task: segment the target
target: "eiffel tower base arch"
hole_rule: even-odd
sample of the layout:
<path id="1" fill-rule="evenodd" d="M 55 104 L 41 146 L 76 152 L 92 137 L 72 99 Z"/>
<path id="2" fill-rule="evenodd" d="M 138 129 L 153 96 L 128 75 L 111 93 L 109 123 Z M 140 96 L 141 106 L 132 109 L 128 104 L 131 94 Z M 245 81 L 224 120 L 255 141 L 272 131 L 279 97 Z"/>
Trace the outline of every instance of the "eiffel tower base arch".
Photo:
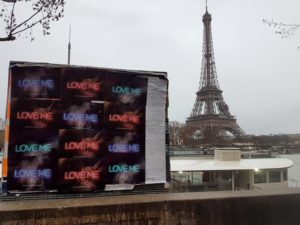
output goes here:
<path id="1" fill-rule="evenodd" d="M 202 138 L 201 143 L 205 145 L 213 145 L 224 144 L 224 140 L 220 134 L 223 133 L 228 132 L 234 136 L 235 138 L 240 139 L 245 135 L 241 128 L 239 126 L 234 118 L 226 118 L 220 119 L 222 118 L 206 119 L 208 118 L 197 120 L 193 120 L 189 118 L 186 122 L 185 134 L 191 137 L 197 132 L 199 133 L 200 132 Z"/>

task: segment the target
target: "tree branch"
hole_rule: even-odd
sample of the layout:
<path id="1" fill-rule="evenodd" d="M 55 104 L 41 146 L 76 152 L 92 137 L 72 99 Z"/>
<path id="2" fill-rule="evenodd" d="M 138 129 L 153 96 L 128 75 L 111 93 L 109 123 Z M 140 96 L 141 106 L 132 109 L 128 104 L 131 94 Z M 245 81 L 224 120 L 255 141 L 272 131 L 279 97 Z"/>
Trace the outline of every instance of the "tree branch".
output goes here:
<path id="1" fill-rule="evenodd" d="M 30 20 L 40 12 L 42 12 L 40 11 L 44 8 L 45 4 L 45 2 L 34 14 L 27 19 L 22 22 L 12 29 L 11 28 L 11 33 L 13 33 L 13 31 L 14 31 L 18 28 L 25 24 L 26 23 Z"/>
<path id="2" fill-rule="evenodd" d="M 12 31 L 13 18 L 14 14 L 15 5 L 17 1 L 18 0 L 14 0 L 12 9 L 10 19 L 10 24 L 9 29 L 10 27 L 10 32 L 9 33 L 13 32 Z"/>
<path id="3" fill-rule="evenodd" d="M 0 37 L 0 41 L 12 41 L 16 39 L 21 33 L 30 29 L 40 23 L 40 24 L 43 29 L 44 35 L 47 35 L 50 28 L 50 21 L 58 21 L 63 15 L 64 4 L 65 0 L 35 0 L 32 6 L 31 14 L 27 15 L 20 23 L 17 21 L 16 12 L 17 8 L 16 7 L 18 2 L 23 0 L 0 0 L 0 4 L 1 2 L 5 2 L 2 4 L 8 4 L 8 6 L 4 5 L 4 9 L 1 9 L 1 18 L 2 16 L 2 12 L 5 12 L 4 17 L 5 26 L 4 28 L 6 36 Z M 30 0 L 25 0 L 23 1 L 30 3 Z"/>
<path id="4" fill-rule="evenodd" d="M 7 36 L 9 37 L 1 38 L 0 37 L 0 41 L 12 41 L 16 39 L 14 36 Z"/>
<path id="5" fill-rule="evenodd" d="M 18 31 L 16 31 L 16 32 L 11 34 L 12 36 L 16 36 L 15 35 L 29 29 L 35 25 L 39 23 L 48 17 L 48 15 L 44 17 L 28 26 Z"/>

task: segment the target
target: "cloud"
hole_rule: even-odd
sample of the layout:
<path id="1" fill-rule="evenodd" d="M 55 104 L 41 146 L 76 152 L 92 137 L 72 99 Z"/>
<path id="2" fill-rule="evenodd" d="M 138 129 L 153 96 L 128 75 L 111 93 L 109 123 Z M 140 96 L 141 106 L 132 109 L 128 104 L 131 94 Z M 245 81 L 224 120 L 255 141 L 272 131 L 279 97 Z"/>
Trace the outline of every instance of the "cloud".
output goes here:
<path id="1" fill-rule="evenodd" d="M 191 0 L 186 1 L 174 0 L 113 0 L 109 1 L 99 0 L 73 0 L 67 2 L 65 16 L 62 20 L 52 25 L 50 36 L 43 37 L 38 29 L 34 33 L 37 39 L 33 42 L 23 39 L 10 43 L 0 43 L 0 72 L 1 76 L 0 89 L 0 115 L 4 117 L 5 109 L 8 65 L 9 60 L 17 60 L 60 63 L 66 63 L 67 55 L 68 27 L 72 23 L 72 50 L 71 63 L 79 65 L 133 69 L 156 70 L 167 71 L 170 82 L 170 103 L 169 114 L 170 120 L 184 121 L 190 114 L 195 100 L 200 78 L 202 54 L 202 35 L 203 31 L 202 16 L 205 11 L 205 1 Z M 212 15 L 212 29 L 218 79 L 226 102 L 232 114 L 236 116 L 239 123 L 246 132 L 258 134 L 300 132 L 298 115 L 300 108 L 298 93 L 300 81 L 299 52 L 295 50 L 300 41 L 300 29 L 293 38 L 283 40 L 275 35 L 273 31 L 262 22 L 263 18 L 273 18 L 283 22 L 300 23 L 298 17 L 300 8 L 298 0 L 288 0 L 284 2 L 271 0 L 261 1 L 232 0 L 228 1 L 209 1 L 209 10 Z"/>

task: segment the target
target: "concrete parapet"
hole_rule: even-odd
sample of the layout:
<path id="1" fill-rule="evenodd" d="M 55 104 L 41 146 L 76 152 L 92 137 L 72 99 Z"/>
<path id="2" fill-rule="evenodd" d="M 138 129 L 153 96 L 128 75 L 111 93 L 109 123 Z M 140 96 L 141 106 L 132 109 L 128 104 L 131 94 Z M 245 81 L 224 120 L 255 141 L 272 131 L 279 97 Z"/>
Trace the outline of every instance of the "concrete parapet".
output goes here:
<path id="1" fill-rule="evenodd" d="M 0 225 L 57 225 L 85 225 L 128 224 L 133 225 L 137 224 L 162 225 L 191 225 L 195 224 L 200 225 L 295 225 L 300 224 L 300 189 L 294 188 L 292 189 L 270 190 L 211 192 L 177 193 L 137 195 L 127 196 L 118 196 L 91 198 L 65 199 L 49 200 L 4 202 L 0 202 Z"/>

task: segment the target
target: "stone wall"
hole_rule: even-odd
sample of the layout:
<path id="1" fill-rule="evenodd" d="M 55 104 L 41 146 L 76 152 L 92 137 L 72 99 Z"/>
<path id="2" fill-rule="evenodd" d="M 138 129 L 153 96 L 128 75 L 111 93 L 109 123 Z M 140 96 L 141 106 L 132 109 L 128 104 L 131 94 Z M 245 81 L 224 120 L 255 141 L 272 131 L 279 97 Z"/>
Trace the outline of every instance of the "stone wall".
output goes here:
<path id="1" fill-rule="evenodd" d="M 104 225 L 108 224 L 133 225 L 191 225 L 195 224 L 200 225 L 295 225 L 300 224 L 300 189 L 285 189 L 287 190 L 259 191 L 210 192 L 186 193 L 175 193 L 151 195 L 119 196 L 96 198 L 92 198 L 61 200 L 20 201 L 14 202 L 0 202 L 0 225 L 49 225 Z"/>

